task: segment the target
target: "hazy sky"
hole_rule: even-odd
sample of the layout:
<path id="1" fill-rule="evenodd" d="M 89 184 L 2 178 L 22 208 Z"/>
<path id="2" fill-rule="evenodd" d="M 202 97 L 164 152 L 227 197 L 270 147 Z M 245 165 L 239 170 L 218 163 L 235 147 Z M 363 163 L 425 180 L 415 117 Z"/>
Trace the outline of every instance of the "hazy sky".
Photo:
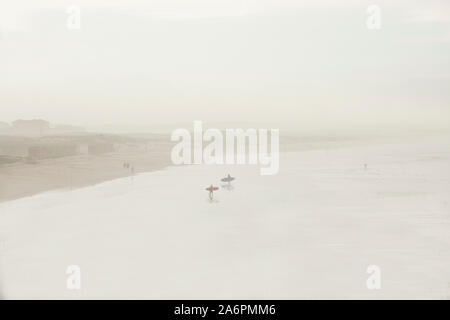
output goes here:
<path id="1" fill-rule="evenodd" d="M 0 0 L 0 121 L 12 121 L 18 118 L 45 118 L 54 123 L 68 123 L 86 125 L 123 123 L 140 125 L 198 120 L 209 121 L 242 121 L 272 123 L 276 126 L 346 125 L 354 123 L 414 123 L 435 124 L 450 123 L 450 0 L 385 0 L 381 1 L 319 0 L 157 0 L 137 1 L 90 0 L 66 1 Z M 366 9 L 371 3 L 381 7 L 382 23 L 380 30 L 368 30 L 366 26 Z M 67 7 L 73 4 L 81 7 L 81 30 L 67 30 Z"/>

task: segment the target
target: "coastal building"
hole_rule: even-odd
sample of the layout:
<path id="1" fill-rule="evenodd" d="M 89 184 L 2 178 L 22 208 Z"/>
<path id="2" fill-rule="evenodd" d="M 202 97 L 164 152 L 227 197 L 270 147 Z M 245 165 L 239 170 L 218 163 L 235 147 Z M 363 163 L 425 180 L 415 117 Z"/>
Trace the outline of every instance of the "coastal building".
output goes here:
<path id="1" fill-rule="evenodd" d="M 28 157 L 35 159 L 57 158 L 59 157 L 72 156 L 77 154 L 77 147 L 75 144 L 59 143 L 53 143 L 51 144 L 42 144 L 30 146 L 28 149 Z"/>
<path id="2" fill-rule="evenodd" d="M 106 142 L 96 142 L 98 143 L 89 144 L 88 147 L 88 153 L 92 155 L 100 154 L 109 153 L 114 151 L 114 146 L 112 143 Z"/>

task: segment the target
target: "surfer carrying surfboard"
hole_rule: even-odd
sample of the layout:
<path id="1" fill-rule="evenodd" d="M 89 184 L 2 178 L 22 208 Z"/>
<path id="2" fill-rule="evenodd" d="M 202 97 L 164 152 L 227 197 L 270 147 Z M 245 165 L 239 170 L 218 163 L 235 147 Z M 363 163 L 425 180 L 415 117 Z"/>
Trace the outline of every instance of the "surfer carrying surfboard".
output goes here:
<path id="1" fill-rule="evenodd" d="M 219 189 L 218 187 L 214 187 L 212 184 L 211 186 L 205 189 L 208 191 L 209 191 L 209 197 L 211 201 L 213 198 L 213 192 Z"/>
<path id="2" fill-rule="evenodd" d="M 223 182 L 227 182 L 229 185 L 231 182 L 232 181 L 236 178 L 230 176 L 230 174 L 228 174 L 228 176 L 220 180 Z"/>

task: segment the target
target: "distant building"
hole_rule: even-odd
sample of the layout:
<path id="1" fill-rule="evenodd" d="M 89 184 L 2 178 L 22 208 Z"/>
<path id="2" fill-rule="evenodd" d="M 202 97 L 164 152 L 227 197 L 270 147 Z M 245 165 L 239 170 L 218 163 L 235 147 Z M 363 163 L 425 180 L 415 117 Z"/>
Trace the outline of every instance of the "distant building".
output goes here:
<path id="1" fill-rule="evenodd" d="M 114 143 L 108 140 L 101 136 L 82 136 L 78 137 L 74 140 L 77 145 L 77 149 L 79 154 L 88 155 L 97 155 L 114 152 L 115 151 L 115 147 Z"/>
<path id="2" fill-rule="evenodd" d="M 107 153 L 114 152 L 114 147 L 113 143 L 103 142 L 101 143 L 97 143 L 89 144 L 88 147 L 88 153 L 91 155 L 95 155 Z"/>
<path id="3" fill-rule="evenodd" d="M 28 156 L 28 149 L 30 142 L 32 139 L 24 137 L 14 137 L 7 135 L 4 136 L 0 135 L 0 156 L 24 157 Z"/>
<path id="4" fill-rule="evenodd" d="M 54 125 L 50 130 L 50 134 L 55 135 L 65 135 L 72 134 L 81 133 L 85 132 L 85 129 L 83 127 L 67 125 Z"/>
<path id="5" fill-rule="evenodd" d="M 106 137 L 100 136 L 87 136 L 83 135 L 71 136 L 64 135 L 58 136 L 26 137 L 22 136 L 0 135 L 0 156 L 18 157 L 26 159 L 41 160 L 39 159 L 55 158 L 79 155 L 98 155 L 115 152 L 115 144 Z"/>
<path id="6" fill-rule="evenodd" d="M 27 157 L 29 152 L 28 147 L 29 146 L 23 145 L 19 145 L 9 144 L 7 145 L 0 145 L 0 156 L 4 156 L 23 157 Z"/>
<path id="7" fill-rule="evenodd" d="M 35 119 L 33 120 L 17 120 L 12 123 L 14 133 L 18 135 L 31 136 L 42 136 L 50 130 L 49 122 L 44 120 L 39 119 Z"/>
<path id="8" fill-rule="evenodd" d="M 76 144 L 58 143 L 49 143 L 47 144 L 42 144 L 30 146 L 28 149 L 28 157 L 35 159 L 39 159 L 54 158 L 76 155 L 78 152 Z"/>

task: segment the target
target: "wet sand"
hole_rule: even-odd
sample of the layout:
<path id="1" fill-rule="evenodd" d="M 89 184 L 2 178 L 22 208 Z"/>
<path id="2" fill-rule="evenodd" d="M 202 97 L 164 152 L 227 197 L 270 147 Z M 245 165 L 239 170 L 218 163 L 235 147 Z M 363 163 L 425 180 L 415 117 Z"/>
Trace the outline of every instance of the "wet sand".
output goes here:
<path id="1" fill-rule="evenodd" d="M 0 204 L 0 239 L 3 244 L 0 254 L 0 272 L 5 298 L 42 299 L 54 298 L 75 299 L 121 298 L 130 299 L 231 299 L 450 299 L 449 185 L 450 181 L 448 139 L 443 139 L 305 151 L 281 154 L 279 175 L 261 177 L 258 166 L 181 166 L 106 182 L 89 187 L 59 192 L 50 192 Z M 204 188 L 212 183 L 217 185 L 228 172 L 236 178 L 231 191 L 221 188 L 210 202 Z M 69 290 L 66 285 L 67 280 L 66 269 L 72 265 L 79 266 L 81 271 L 81 290 Z M 368 277 L 367 268 L 372 265 L 379 266 L 381 273 L 381 290 L 369 290 L 366 284 Z"/>

